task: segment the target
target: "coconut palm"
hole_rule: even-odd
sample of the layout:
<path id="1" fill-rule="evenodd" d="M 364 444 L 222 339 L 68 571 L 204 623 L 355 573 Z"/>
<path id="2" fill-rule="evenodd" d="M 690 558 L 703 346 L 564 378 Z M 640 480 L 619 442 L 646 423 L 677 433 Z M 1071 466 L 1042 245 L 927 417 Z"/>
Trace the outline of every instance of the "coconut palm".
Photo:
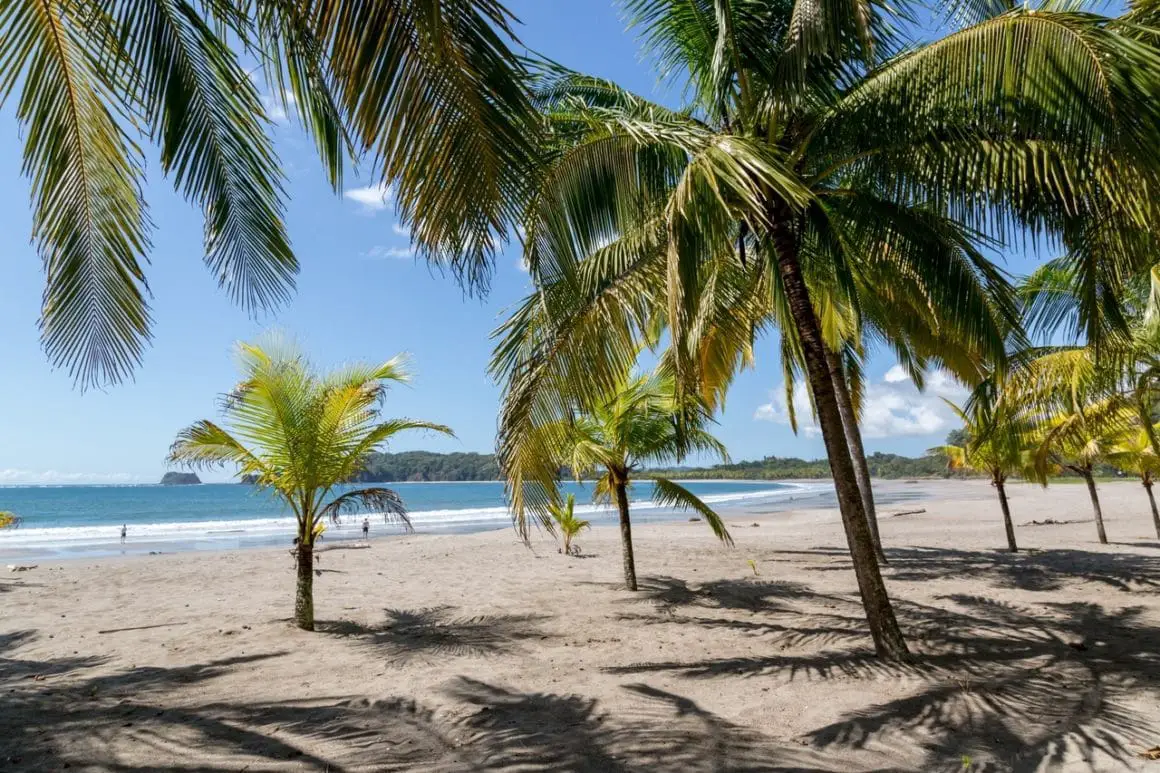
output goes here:
<path id="1" fill-rule="evenodd" d="M 589 521 L 576 518 L 574 513 L 575 499 L 574 494 L 568 494 L 566 499 L 562 504 L 552 506 L 550 512 L 555 525 L 558 530 L 563 542 L 562 549 L 563 554 L 567 556 L 573 555 L 573 546 L 572 541 L 582 530 L 590 528 Z"/>
<path id="2" fill-rule="evenodd" d="M 1003 517 L 1008 547 L 1013 554 L 1018 549 L 1005 486 L 1009 476 L 1015 473 L 1027 478 L 1034 478 L 1034 447 L 1031 443 L 1034 428 L 1009 410 L 977 407 L 969 413 L 959 406 L 946 401 L 964 423 L 965 440 L 962 445 L 945 445 L 930 449 L 928 453 L 946 457 L 949 471 L 977 471 L 987 475 L 998 496 Z"/>
<path id="3" fill-rule="evenodd" d="M 566 466 L 578 480 L 595 478 L 594 501 L 615 506 L 618 514 L 625 585 L 630 591 L 638 590 L 631 531 L 630 492 L 634 481 L 642 477 L 651 481 L 653 502 L 661 506 L 696 511 L 720 540 L 730 546 L 733 541 L 719 515 L 689 490 L 674 481 L 647 473 L 646 466 L 680 462 L 689 451 L 711 452 L 727 459 L 725 447 L 702 427 L 708 416 L 676 403 L 673 380 L 658 374 L 638 375 L 625 374 L 619 385 L 592 406 L 578 406 L 571 416 L 538 424 L 521 453 L 538 455 L 535 474 L 529 464 L 522 469 L 525 475 L 514 482 L 509 480 L 509 490 L 536 488 L 543 494 L 538 500 L 549 504 L 536 512 L 543 524 L 551 529 L 552 504 L 559 501 L 557 478 L 559 469 Z M 527 529 L 522 498 L 514 498 L 513 505 L 518 521 Z"/>
<path id="4" fill-rule="evenodd" d="M 314 140 L 332 187 L 340 190 L 347 158 L 364 157 L 391 191 L 419 251 L 476 286 L 486 286 L 491 256 L 523 184 L 520 168 L 536 130 L 512 44 L 511 17 L 496 0 L 401 0 L 373 3 L 356 0 L 222 0 L 206 4 L 187 0 L 21 0 L 0 4 L 0 102 L 11 101 L 24 138 L 24 169 L 32 185 L 33 236 L 47 273 L 40 331 L 51 362 L 67 368 L 83 386 L 119 381 L 139 362 L 152 330 L 145 273 L 152 228 L 145 197 L 144 142 L 157 147 L 161 171 L 187 200 L 205 213 L 205 264 L 232 298 L 251 311 L 279 304 L 291 291 L 298 264 L 286 233 L 284 176 L 267 131 L 273 111 L 292 112 Z M 264 83 L 249 76 L 250 62 L 259 61 Z"/>
<path id="5" fill-rule="evenodd" d="M 1160 457 L 1155 453 L 1151 438 L 1156 434 L 1156 428 L 1150 433 L 1141 428 L 1129 430 L 1123 434 L 1113 448 L 1105 454 L 1108 462 L 1121 470 L 1137 475 L 1148 497 L 1154 526 L 1158 539 L 1160 539 L 1160 510 L 1158 510 L 1153 488 L 1160 473 Z"/>
<path id="6" fill-rule="evenodd" d="M 673 363 L 685 393 L 695 393 L 704 366 L 697 358 L 706 263 L 725 260 L 767 276 L 803 366 L 826 446 L 861 593 L 877 650 L 887 657 L 907 654 L 876 563 L 837 395 L 844 386 L 828 361 L 815 290 L 820 284 L 838 289 L 835 301 L 861 311 L 869 287 L 884 309 L 893 284 L 858 282 L 873 271 L 922 284 L 936 322 L 967 332 L 1000 363 L 1009 326 L 990 324 L 1003 305 L 994 291 L 997 272 L 976 247 L 979 230 L 999 239 L 1027 229 L 1062 241 L 1088 257 L 1083 286 L 1117 286 L 1118 278 L 1149 258 L 1140 246 L 1156 205 L 1160 57 L 1132 22 L 1048 6 L 1012 8 L 1005 3 L 960 3 L 956 17 L 971 23 L 941 40 L 901 50 L 885 6 L 854 0 L 741 0 L 693 4 L 671 0 L 625 0 L 628 15 L 666 76 L 680 78 L 690 103 L 678 111 L 648 101 L 609 82 L 545 66 L 536 96 L 547 126 L 544 169 L 535 177 L 525 219 L 525 257 L 539 289 L 562 280 L 580 302 L 544 295 L 530 303 L 560 304 L 517 350 L 534 354 L 522 367 L 509 360 L 510 385 L 500 446 L 518 444 L 532 412 L 546 410 L 535 391 L 597 393 L 621 370 L 660 307 L 676 355 Z M 617 298 L 623 307 L 612 311 L 604 298 Z M 604 334 L 575 331 L 596 324 Z"/>
<path id="7" fill-rule="evenodd" d="M 0 511 L 0 529 L 13 528 L 17 528 L 21 524 L 22 519 L 14 513 L 7 511 Z"/>
<path id="8" fill-rule="evenodd" d="M 378 487 L 348 489 L 343 485 L 362 469 L 370 453 L 406 430 L 430 430 L 452 435 L 447 426 L 409 419 L 383 419 L 380 411 L 389 384 L 406 382 L 410 377 L 400 356 L 379 365 L 354 364 L 320 374 L 292 344 L 274 338 L 255 344 L 239 344 L 236 350 L 241 382 L 221 401 L 225 425 L 203 419 L 180 432 L 168 455 L 170 463 L 200 468 L 228 465 L 282 499 L 296 517 L 295 555 L 298 566 L 294 620 L 301 629 L 314 630 L 313 582 L 314 546 L 331 516 L 355 512 L 381 513 L 385 520 L 410 528 L 404 503 L 394 490 Z"/>
<path id="9" fill-rule="evenodd" d="M 1062 412 L 1043 421 L 1044 434 L 1035 453 L 1035 464 L 1041 478 L 1045 483 L 1048 465 L 1055 465 L 1079 475 L 1085 482 L 1091 502 L 1096 523 L 1098 538 L 1101 544 L 1108 544 L 1094 473 L 1096 465 L 1108 461 L 1118 441 L 1136 422 L 1136 415 L 1131 407 L 1113 397 L 1086 406 L 1074 412 Z"/>

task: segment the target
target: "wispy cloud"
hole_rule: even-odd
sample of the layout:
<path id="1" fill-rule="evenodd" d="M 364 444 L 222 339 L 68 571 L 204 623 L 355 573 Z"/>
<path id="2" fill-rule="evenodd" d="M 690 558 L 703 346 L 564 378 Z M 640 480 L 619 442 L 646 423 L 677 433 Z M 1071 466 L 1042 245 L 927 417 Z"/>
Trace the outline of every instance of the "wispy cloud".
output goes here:
<path id="1" fill-rule="evenodd" d="M 37 471 L 10 468 L 0 470 L 0 485 L 39 485 L 136 483 L 147 482 L 140 476 L 127 473 L 103 473 L 65 472 L 53 470 Z"/>
<path id="2" fill-rule="evenodd" d="M 294 106 L 296 102 L 294 95 L 290 90 L 284 90 L 282 100 L 277 99 L 275 95 L 271 94 L 261 94 L 261 102 L 267 117 L 272 121 L 279 123 L 285 123 L 289 121 L 289 117 L 286 108 Z"/>
<path id="3" fill-rule="evenodd" d="M 881 382 L 868 384 L 863 399 L 861 427 L 863 435 L 868 438 L 933 435 L 947 431 L 958 424 L 958 420 L 942 398 L 960 401 L 968 395 L 967 389 L 945 371 L 936 371 L 926 376 L 926 390 L 919 392 L 904 369 L 896 365 L 886 372 Z M 758 406 L 753 419 L 789 425 L 788 401 L 784 382 L 770 393 L 770 402 Z M 810 437 L 821 433 L 813 419 L 806 383 L 797 383 L 794 390 L 793 405 L 799 428 Z"/>
<path id="4" fill-rule="evenodd" d="M 344 191 L 344 197 L 356 202 L 361 205 L 361 211 L 368 214 L 376 213 L 387 208 L 391 192 L 390 187 L 384 184 L 350 189 Z"/>
<path id="5" fill-rule="evenodd" d="M 409 229 L 405 227 L 398 223 L 394 223 L 392 226 L 392 231 L 397 235 L 403 236 L 410 237 L 411 233 Z"/>
<path id="6" fill-rule="evenodd" d="M 413 253 L 410 247 L 390 247 L 383 245 L 376 245 L 361 253 L 360 257 L 373 260 L 388 259 L 404 259 L 412 257 Z"/>

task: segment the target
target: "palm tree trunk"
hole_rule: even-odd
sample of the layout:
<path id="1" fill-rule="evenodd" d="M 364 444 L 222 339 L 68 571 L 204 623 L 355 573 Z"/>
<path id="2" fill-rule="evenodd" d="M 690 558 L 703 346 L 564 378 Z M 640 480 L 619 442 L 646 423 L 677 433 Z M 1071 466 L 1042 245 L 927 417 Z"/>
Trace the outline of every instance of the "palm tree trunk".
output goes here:
<path id="1" fill-rule="evenodd" d="M 625 479 L 618 475 L 614 474 L 612 480 L 613 488 L 619 515 L 619 523 L 622 546 L 622 558 L 626 589 L 632 591 L 638 590 L 634 561 L 628 499 Z"/>
<path id="2" fill-rule="evenodd" d="M 854 470 L 836 397 L 834 376 L 827 365 L 824 341 L 798 261 L 796 238 L 791 227 L 793 213 L 784 202 L 776 200 L 771 208 L 771 218 L 776 225 L 773 231 L 779 274 L 802 348 L 807 374 L 825 444 L 854 569 L 874 644 L 879 656 L 888 659 L 905 659 L 909 653 L 895 616 L 881 575 Z"/>
<path id="3" fill-rule="evenodd" d="M 1005 490 L 1005 481 L 1001 474 L 993 476 L 993 483 L 997 491 L 1003 515 L 1007 541 L 1010 552 L 1014 553 L 1018 551 L 1009 505 Z"/>
<path id="4" fill-rule="evenodd" d="M 313 545 L 304 540 L 300 540 L 297 549 L 297 577 L 295 611 L 295 624 L 303 630 L 314 631 L 313 581 L 314 577 L 313 568 Z"/>
<path id="5" fill-rule="evenodd" d="M 1149 499 L 1154 525 L 1158 539 L 1160 539 L 1160 510 L 1158 510 L 1156 501 L 1152 489 L 1154 483 L 1150 480 L 1145 480 L 1143 484 L 1147 493 Z"/>
<path id="6" fill-rule="evenodd" d="M 826 346 L 825 350 L 827 358 L 827 365 L 833 375 L 834 389 L 838 407 L 842 419 L 845 438 L 850 451 L 855 474 L 855 480 L 859 490 L 871 535 L 877 560 L 882 564 L 888 563 L 882 547 L 872 488 L 871 477 L 857 420 L 845 375 L 838 355 Z"/>
<path id="7" fill-rule="evenodd" d="M 1097 527 L 1098 537 L 1101 544 L 1107 544 L 1108 542 L 1104 526 L 1101 506 L 1098 497 L 1095 481 L 1090 470 L 1081 469 L 1081 474 L 1085 481 L 1092 504 Z"/>

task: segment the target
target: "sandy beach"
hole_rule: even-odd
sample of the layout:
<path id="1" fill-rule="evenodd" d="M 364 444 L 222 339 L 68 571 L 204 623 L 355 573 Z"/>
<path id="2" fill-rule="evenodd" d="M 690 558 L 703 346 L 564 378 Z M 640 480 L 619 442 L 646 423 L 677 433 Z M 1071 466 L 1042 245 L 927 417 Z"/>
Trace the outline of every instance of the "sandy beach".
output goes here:
<path id="1" fill-rule="evenodd" d="M 909 665 L 886 665 L 873 656 L 836 510 L 823 508 L 729 519 L 737 547 L 722 549 L 699 523 L 646 524 L 634 529 L 641 592 L 622 590 L 617 533 L 604 526 L 580 537 L 583 558 L 563 557 L 547 537 L 527 550 L 509 530 L 471 535 L 412 536 L 375 541 L 370 549 L 323 552 L 314 593 L 320 631 L 310 634 L 292 628 L 293 560 L 281 549 L 54 562 L 0 578 L 0 770 L 366 771 L 1109 771 L 1160 769 L 1135 754 L 1160 743 L 1160 551 L 1141 487 L 1128 482 L 1100 485 L 1111 545 L 1099 546 L 1083 486 L 1011 487 L 1012 506 L 1022 553 L 1006 554 L 998 507 L 986 482 L 939 482 L 936 500 L 882 507 L 881 528 L 890 563 L 884 574 L 915 657 Z M 907 483 L 889 483 L 880 490 L 904 494 Z M 1062 525 L 1024 525 L 1051 518 Z"/>

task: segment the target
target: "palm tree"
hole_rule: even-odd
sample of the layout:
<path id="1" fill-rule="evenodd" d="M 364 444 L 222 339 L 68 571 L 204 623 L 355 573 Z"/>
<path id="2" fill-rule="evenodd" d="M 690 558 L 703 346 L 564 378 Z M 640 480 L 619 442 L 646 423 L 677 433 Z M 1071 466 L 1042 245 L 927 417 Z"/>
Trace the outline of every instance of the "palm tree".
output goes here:
<path id="1" fill-rule="evenodd" d="M 555 505 L 550 509 L 551 516 L 563 539 L 562 551 L 564 555 L 569 556 L 573 555 L 573 548 L 572 541 L 582 530 L 590 528 L 589 521 L 576 518 L 574 513 L 575 499 L 574 494 L 568 494 L 565 502 L 561 505 Z"/>
<path id="2" fill-rule="evenodd" d="M 518 445 L 534 412 L 550 410 L 536 392 L 596 394 L 630 361 L 644 331 L 661 322 L 668 330 L 683 394 L 703 389 L 701 293 L 710 292 L 707 266 L 716 260 L 762 276 L 790 344 L 802 363 L 826 446 L 861 594 L 877 651 L 885 657 L 905 657 L 906 649 L 879 571 L 839 403 L 843 380 L 835 378 L 818 312 L 823 294 L 852 309 L 888 308 L 894 282 L 920 284 L 935 320 L 932 337 L 959 330 L 1001 365 L 1010 333 L 1017 328 L 998 272 L 978 247 L 981 239 L 1009 237 L 1025 228 L 1057 239 L 1089 256 L 1084 286 L 1116 287 L 1120 276 L 1149 258 L 1131 237 L 1148 232 L 1158 174 L 1160 57 L 1131 22 L 1049 7 L 1011 7 L 1006 3 L 960 3 L 958 17 L 973 23 L 941 40 L 903 48 L 882 6 L 857 0 L 733 0 L 709 4 L 667 0 L 625 0 L 626 11 L 666 76 L 681 77 L 691 103 L 677 111 L 652 103 L 609 82 L 545 65 L 536 96 L 547 126 L 544 167 L 534 180 L 524 219 L 526 258 L 540 294 L 528 304 L 547 308 L 550 325 L 533 324 L 521 344 L 511 341 L 518 325 L 506 327 L 500 369 L 510 379 L 500 447 Z M 752 330 L 736 330 L 735 351 L 751 351 Z M 907 323 L 898 314 L 886 317 L 888 333 Z M 875 272 L 887 282 L 865 282 Z"/>
<path id="3" fill-rule="evenodd" d="M 248 68 L 257 60 L 276 110 L 293 112 L 314 141 L 332 186 L 340 191 L 347 158 L 364 158 L 391 190 L 419 252 L 456 273 L 472 287 L 485 288 L 497 242 L 512 222 L 536 128 L 512 34 L 511 17 L 497 0 L 401 0 L 373 3 L 356 0 L 224 0 L 207 4 L 186 0 L 20 0 L 0 5 L 0 103 L 12 97 L 24 139 L 24 171 L 32 182 L 33 236 L 47 273 L 40 332 L 51 362 L 67 368 L 82 386 L 120 381 L 139 363 L 152 328 L 144 266 L 149 257 L 151 224 L 144 196 L 145 168 L 142 141 L 157 147 L 162 172 L 182 195 L 205 213 L 205 263 L 231 297 L 251 311 L 283 302 L 292 288 L 298 264 L 286 233 L 283 170 L 267 132 L 270 113 Z"/>
<path id="4" fill-rule="evenodd" d="M 1160 459 L 1154 451 L 1151 438 L 1156 431 L 1154 427 L 1152 433 L 1139 429 L 1133 429 L 1124 433 L 1113 448 L 1105 456 L 1109 463 L 1126 472 L 1131 472 L 1139 477 L 1148 497 L 1154 526 L 1158 539 L 1160 539 L 1160 510 L 1158 510 L 1153 488 L 1160 473 Z"/>
<path id="5" fill-rule="evenodd" d="M 1118 440 L 1136 422 L 1135 412 L 1116 398 L 1109 398 L 1086 406 L 1074 412 L 1062 412 L 1046 420 L 1043 425 L 1045 433 L 1036 451 L 1036 467 L 1045 482 L 1047 465 L 1053 464 L 1079 475 L 1085 482 L 1091 501 L 1100 544 L 1108 544 L 1102 512 L 1094 477 L 1095 465 L 1109 460 Z"/>
<path id="6" fill-rule="evenodd" d="M 948 469 L 955 471 L 977 471 L 987 474 L 999 498 L 1009 551 L 1013 553 L 1018 551 L 1005 485 L 1009 475 L 1019 474 L 1029 478 L 1033 477 L 1034 463 L 1033 447 L 1029 443 L 1033 428 L 1008 410 L 984 409 L 977 407 L 969 413 L 959 406 L 946 401 L 963 421 L 966 438 L 962 445 L 945 445 L 930 449 L 928 453 L 945 456 L 948 462 Z"/>
<path id="7" fill-rule="evenodd" d="M 241 381 L 222 401 L 225 426 L 204 419 L 181 431 L 170 451 L 169 462 L 196 468 L 230 465 L 283 500 L 296 517 L 295 555 L 298 566 L 294 620 L 303 630 L 314 630 L 313 582 L 314 545 L 330 518 L 348 512 L 381 513 L 386 520 L 410 527 L 403 501 L 394 490 L 378 487 L 347 489 L 343 485 L 362 469 L 369 454 L 403 431 L 420 429 L 453 434 L 447 426 L 409 419 L 382 419 L 381 406 L 389 384 L 406 382 L 410 377 L 400 356 L 379 365 L 351 364 L 328 373 L 318 373 L 304 356 L 286 341 L 273 340 L 256 344 L 238 344 L 237 354 Z"/>
<path id="8" fill-rule="evenodd" d="M 17 528 L 21 524 L 22 519 L 14 513 L 7 511 L 0 511 L 0 529 L 13 528 Z"/>
<path id="9" fill-rule="evenodd" d="M 567 467 L 578 481 L 595 476 L 594 501 L 613 504 L 618 513 L 625 584 L 630 591 L 638 590 L 631 531 L 630 492 L 634 480 L 643 477 L 651 481 L 653 502 L 661 506 L 697 511 L 720 541 L 732 546 L 732 539 L 719 515 L 689 490 L 674 481 L 642 471 L 647 466 L 679 461 L 690 451 L 706 451 L 728 458 L 720 442 L 701 427 L 707 417 L 676 404 L 673 380 L 658 374 L 627 376 L 602 400 L 589 407 L 578 407 L 569 417 L 538 424 L 521 453 L 538 455 L 534 469 L 541 473 L 509 479 L 509 490 L 539 488 L 548 506 L 535 512 L 543 523 L 551 529 L 551 504 L 559 500 L 556 478 L 560 468 Z M 517 522 L 526 530 L 526 516 L 522 496 L 512 499 Z"/>

